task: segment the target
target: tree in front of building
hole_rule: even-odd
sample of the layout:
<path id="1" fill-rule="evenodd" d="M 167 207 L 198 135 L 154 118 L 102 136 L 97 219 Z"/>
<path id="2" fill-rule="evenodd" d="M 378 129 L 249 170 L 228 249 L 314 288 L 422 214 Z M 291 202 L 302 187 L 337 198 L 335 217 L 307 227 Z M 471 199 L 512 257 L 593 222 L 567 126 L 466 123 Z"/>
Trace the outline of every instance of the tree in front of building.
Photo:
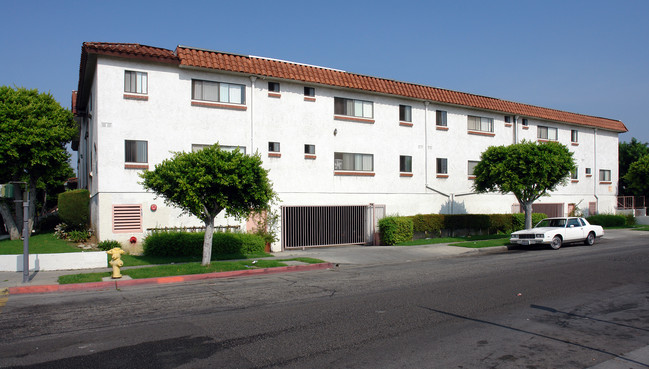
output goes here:
<path id="1" fill-rule="evenodd" d="M 525 229 L 532 228 L 532 204 L 539 198 L 555 190 L 558 186 L 566 183 L 575 167 L 573 156 L 567 147 L 557 142 L 540 143 L 523 141 L 522 143 L 514 144 L 507 146 L 492 146 L 482 153 L 480 160 L 474 170 L 475 179 L 473 187 L 477 193 L 498 192 L 504 194 L 513 193 L 525 212 Z"/>
<path id="2" fill-rule="evenodd" d="M 209 265 L 211 260 L 214 219 L 225 209 L 226 215 L 241 219 L 247 217 L 253 212 L 268 210 L 275 196 L 266 170 L 262 168 L 262 161 L 259 155 L 245 155 L 238 150 L 232 151 L 222 150 L 217 144 L 192 153 L 176 152 L 172 157 L 155 166 L 154 170 L 141 173 L 143 187 L 164 198 L 166 204 L 178 207 L 185 213 L 198 217 L 205 224 L 202 265 Z"/>
<path id="3" fill-rule="evenodd" d="M 55 187 L 53 183 L 70 173 L 68 160 L 70 155 L 64 146 L 77 135 L 77 127 L 69 110 L 65 109 L 48 93 L 39 93 L 36 89 L 14 88 L 0 85 L 0 183 L 17 182 L 24 182 L 30 194 L 29 220 L 30 230 L 33 225 L 36 193 L 37 188 L 44 190 Z M 0 213 L 12 240 L 21 237 L 18 227 L 22 222 L 23 216 L 21 208 L 14 206 L 13 199 L 0 199 Z M 18 192 L 26 187 L 21 185 Z"/>
<path id="4" fill-rule="evenodd" d="M 632 188 L 626 176 L 630 169 L 631 165 L 639 160 L 644 156 L 649 154 L 649 143 L 643 143 L 634 138 L 632 138 L 630 142 L 619 142 L 619 171 L 618 194 L 625 196 L 641 196 L 647 192 L 636 192 L 637 186 Z"/>
<path id="5" fill-rule="evenodd" d="M 624 176 L 624 179 L 631 192 L 640 196 L 645 196 L 645 200 L 649 198 L 649 153 L 631 164 L 628 170 Z"/>

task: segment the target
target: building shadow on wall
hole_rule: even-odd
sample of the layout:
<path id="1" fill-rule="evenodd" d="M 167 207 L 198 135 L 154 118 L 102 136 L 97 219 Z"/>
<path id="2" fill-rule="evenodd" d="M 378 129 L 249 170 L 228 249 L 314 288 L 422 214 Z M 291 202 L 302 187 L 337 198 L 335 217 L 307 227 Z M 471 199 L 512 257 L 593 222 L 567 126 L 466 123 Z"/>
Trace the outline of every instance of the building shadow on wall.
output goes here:
<path id="1" fill-rule="evenodd" d="M 459 202 L 449 199 L 447 202 L 442 205 L 439 213 L 442 214 L 467 214 L 467 211 L 464 202 Z"/>

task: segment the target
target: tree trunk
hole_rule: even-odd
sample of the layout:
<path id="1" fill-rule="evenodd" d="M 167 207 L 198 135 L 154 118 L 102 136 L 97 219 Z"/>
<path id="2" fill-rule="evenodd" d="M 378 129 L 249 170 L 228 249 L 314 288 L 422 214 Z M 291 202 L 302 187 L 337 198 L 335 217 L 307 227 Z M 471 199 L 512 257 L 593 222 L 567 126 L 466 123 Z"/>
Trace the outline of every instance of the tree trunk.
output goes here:
<path id="1" fill-rule="evenodd" d="M 211 261 L 212 248 L 212 244 L 214 229 L 214 216 L 209 219 L 204 221 L 205 225 L 205 231 L 203 248 L 203 252 L 202 265 L 205 266 L 210 265 Z"/>
<path id="2" fill-rule="evenodd" d="M 532 202 L 528 202 L 526 203 L 521 203 L 524 207 L 525 213 L 525 229 L 531 229 L 532 227 L 532 213 L 533 211 L 532 206 Z"/>
<path id="3" fill-rule="evenodd" d="M 3 220 L 7 230 L 9 233 L 11 240 L 15 240 L 20 239 L 21 233 L 17 227 L 13 217 L 9 208 L 3 200 L 0 204 L 0 214 Z"/>

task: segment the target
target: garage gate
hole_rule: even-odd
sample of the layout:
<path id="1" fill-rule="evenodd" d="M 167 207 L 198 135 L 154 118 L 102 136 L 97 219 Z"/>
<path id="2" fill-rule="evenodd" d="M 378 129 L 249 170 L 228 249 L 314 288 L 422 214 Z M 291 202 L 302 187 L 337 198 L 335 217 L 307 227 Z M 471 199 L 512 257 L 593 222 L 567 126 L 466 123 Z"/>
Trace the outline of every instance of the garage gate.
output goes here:
<path id="1" fill-rule="evenodd" d="M 375 238 L 375 234 L 378 230 L 377 223 L 385 214 L 385 205 L 368 205 L 326 206 L 282 206 L 282 224 L 281 241 L 283 249 L 345 245 L 358 244 L 356 245 L 372 244 Z"/>

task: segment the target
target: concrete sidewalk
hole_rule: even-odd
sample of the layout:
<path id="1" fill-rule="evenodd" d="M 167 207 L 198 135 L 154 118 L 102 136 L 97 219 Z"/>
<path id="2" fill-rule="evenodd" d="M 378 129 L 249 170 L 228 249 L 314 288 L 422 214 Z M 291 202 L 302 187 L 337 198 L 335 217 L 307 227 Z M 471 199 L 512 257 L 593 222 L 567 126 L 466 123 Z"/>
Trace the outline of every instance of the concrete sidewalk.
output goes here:
<path id="1" fill-rule="evenodd" d="M 411 246 L 406 247 L 400 246 L 344 246 L 317 248 L 309 248 L 273 253 L 274 258 L 281 259 L 300 257 L 308 257 L 320 259 L 330 264 L 355 265 L 370 265 L 399 263 L 417 260 L 422 260 L 449 257 L 465 254 L 487 252 L 501 252 L 506 251 L 507 247 L 496 247 L 481 249 L 474 249 L 450 246 L 446 244 L 432 244 L 434 245 Z M 0 289 L 31 286 L 58 285 L 58 278 L 63 275 L 87 273 L 111 272 L 112 268 L 105 268 L 51 271 L 32 271 L 29 275 L 29 283 L 23 283 L 23 272 L 0 272 Z M 307 270 L 306 266 L 292 265 L 289 271 Z M 127 265 L 122 269 L 128 269 Z M 36 290 L 42 292 L 41 288 Z"/>

